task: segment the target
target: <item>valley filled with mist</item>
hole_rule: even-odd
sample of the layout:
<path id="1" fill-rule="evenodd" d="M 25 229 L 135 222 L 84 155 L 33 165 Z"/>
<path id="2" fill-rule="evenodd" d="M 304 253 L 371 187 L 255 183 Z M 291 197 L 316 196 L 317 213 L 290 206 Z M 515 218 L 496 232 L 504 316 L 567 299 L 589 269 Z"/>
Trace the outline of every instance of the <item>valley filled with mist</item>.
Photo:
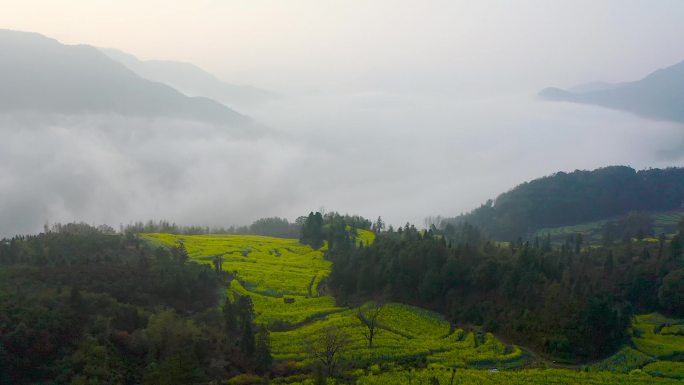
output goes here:
<path id="1" fill-rule="evenodd" d="M 215 226 L 248 224 L 260 217 L 274 215 L 294 219 L 299 213 L 313 209 L 326 208 L 369 216 L 383 215 L 390 224 L 421 223 L 427 215 L 460 215 L 523 181 L 561 171 L 591 169 L 611 164 L 629 165 L 638 169 L 682 164 L 684 160 L 684 131 L 681 123 L 649 120 L 629 114 L 590 106 L 542 101 L 532 89 L 490 97 L 474 91 L 444 95 L 382 92 L 320 91 L 282 93 L 280 98 L 241 111 L 253 121 L 248 128 L 222 127 L 199 121 L 178 120 L 170 117 L 146 118 L 112 114 L 51 115 L 38 117 L 23 113 L 1 114 L 0 124 L 5 137 L 0 141 L 3 179 L 1 233 L 8 235 L 39 230 L 46 223 L 77 221 L 115 225 L 150 219 L 165 219 L 180 223 Z"/>
<path id="2" fill-rule="evenodd" d="M 371 1 L 301 0 L 163 2 L 158 0 L 87 1 L 3 0 L 0 15 L 0 385 L 403 385 L 574 384 L 672 385 L 684 382 L 684 23 L 684 3 L 675 0 L 451 1 L 383 0 Z"/>

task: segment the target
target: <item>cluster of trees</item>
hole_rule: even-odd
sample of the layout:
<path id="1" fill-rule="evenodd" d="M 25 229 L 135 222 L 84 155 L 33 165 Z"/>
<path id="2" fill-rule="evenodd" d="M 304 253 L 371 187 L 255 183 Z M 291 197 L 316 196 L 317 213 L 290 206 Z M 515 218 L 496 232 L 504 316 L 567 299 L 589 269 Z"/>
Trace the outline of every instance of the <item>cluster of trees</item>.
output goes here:
<path id="1" fill-rule="evenodd" d="M 120 233 L 129 233 L 133 234 L 142 233 L 164 233 L 190 235 L 213 234 L 244 234 L 259 235 L 288 238 L 296 238 L 299 234 L 300 229 L 303 219 L 299 219 L 291 224 L 286 218 L 274 217 L 260 218 L 248 226 L 213 227 L 203 226 L 183 226 L 167 221 L 156 221 L 138 222 L 127 225 L 120 228 Z"/>
<path id="2" fill-rule="evenodd" d="M 249 372 L 267 373 L 270 366 L 268 332 L 254 329 L 250 298 L 239 298 L 235 302 L 221 308 L 219 295 L 232 278 L 229 274 L 190 261 L 182 243 L 172 248 L 149 249 L 130 233 L 116 233 L 110 228 L 97 228 L 82 224 L 59 225 L 39 235 L 0 240 L 0 384 L 54 383 L 59 384 L 181 384 L 210 382 Z"/>
<path id="3" fill-rule="evenodd" d="M 603 224 L 601 228 L 601 232 L 603 243 L 607 245 L 617 241 L 628 241 L 629 238 L 634 238 L 641 239 L 654 236 L 654 219 L 649 215 L 644 213 L 634 212 L 630 212 L 627 216 L 613 221 L 609 221 Z"/>
<path id="4" fill-rule="evenodd" d="M 324 222 L 322 214 L 319 212 L 314 213 L 310 212 L 308 216 L 302 225 L 299 239 L 300 243 L 309 245 L 314 249 L 318 249 L 323 246 L 326 235 L 324 229 Z"/>
<path id="5" fill-rule="evenodd" d="M 575 360 L 595 359 L 607 355 L 623 343 L 634 312 L 660 311 L 680 316 L 684 314 L 682 232 L 671 239 L 662 236 L 658 243 L 631 241 L 599 247 L 588 247 L 580 235 L 570 236 L 560 245 L 552 245 L 548 237 L 502 244 L 490 241 L 474 226 L 465 223 L 422 231 L 408 225 L 395 231 L 392 227 L 379 234 L 372 245 L 333 250 L 328 254 L 334 266 L 328 283 L 343 304 L 361 303 L 371 299 L 398 301 L 430 308 L 441 312 L 456 322 L 483 328 L 558 359 Z"/>
<path id="6" fill-rule="evenodd" d="M 273 363 L 273 359 L 270 349 L 270 339 L 268 330 L 262 327 L 257 327 L 254 322 L 255 315 L 252 301 L 250 296 L 246 295 L 243 296 L 235 294 L 237 299 L 233 302 L 229 297 L 225 299 L 222 310 L 223 321 L 226 334 L 239 342 L 235 347 L 239 354 L 235 355 L 245 357 L 248 361 L 250 368 L 261 374 L 265 374 L 270 370 Z"/>
<path id="7" fill-rule="evenodd" d="M 355 215 L 341 215 L 335 211 L 324 214 L 311 212 L 308 216 L 300 216 L 293 222 L 289 222 L 287 218 L 273 217 L 260 218 L 247 226 L 213 227 L 205 226 L 187 226 L 164 220 L 157 221 L 137 222 L 126 225 L 121 225 L 117 231 L 121 234 L 126 234 L 130 237 L 140 233 L 163 233 L 189 235 L 222 234 L 258 235 L 285 238 L 301 238 L 303 232 L 315 231 L 308 236 L 307 245 L 317 241 L 322 246 L 326 236 L 322 230 L 324 226 L 328 227 L 335 219 L 342 220 L 349 226 L 355 229 L 371 229 L 379 231 L 384 229 L 384 224 L 379 217 L 379 222 L 372 223 L 368 219 Z M 58 223 L 51 226 L 45 225 L 43 233 L 86 233 L 94 231 L 112 235 L 117 233 L 115 229 L 107 225 L 103 225 L 95 227 L 85 223 L 74 223 L 62 224 Z M 311 220 L 313 215 L 318 222 L 314 226 Z M 306 222 L 308 227 L 307 229 L 302 229 Z"/>
<path id="8" fill-rule="evenodd" d="M 449 223 L 457 224 L 467 222 L 477 226 L 489 235 L 497 239 L 514 239 L 519 236 L 525 236 L 539 229 L 576 224 L 624 215 L 631 211 L 656 211 L 682 208 L 684 203 L 684 168 L 652 169 L 637 171 L 629 167 L 613 166 L 590 171 L 576 171 L 569 173 L 560 172 L 553 175 L 522 184 L 490 201 L 469 213 L 458 217 L 443 220 L 444 224 Z"/>
<path id="9" fill-rule="evenodd" d="M 213 227 L 203 226 L 183 226 L 167 221 L 156 221 L 138 222 L 120 227 L 119 232 L 131 234 L 146 233 L 162 233 L 192 235 L 211 234 L 240 234 L 259 235 L 286 238 L 297 238 L 302 236 L 302 231 L 312 231 L 311 227 L 306 230 L 301 229 L 314 213 L 299 217 L 293 222 L 289 222 L 287 218 L 271 217 L 258 219 L 248 226 Z M 372 224 L 369 220 L 360 216 L 344 215 L 334 212 L 324 214 L 316 213 L 318 222 L 316 228 L 331 224 L 334 218 L 341 218 L 350 226 L 356 229 L 370 229 Z M 326 237 L 318 234 L 311 234 L 311 239 L 307 242 L 322 242 Z M 104 225 L 99 227 L 113 234 L 115 230 L 110 227 Z M 58 224 L 53 226 L 51 231 L 57 231 L 62 225 Z M 91 226 L 84 224 L 70 224 L 66 226 Z M 309 226 L 313 223 L 309 221 Z M 45 232 L 48 232 L 47 226 Z"/>
<path id="10" fill-rule="evenodd" d="M 299 239 L 301 243 L 309 245 L 315 249 L 322 247 L 327 240 L 329 251 L 337 248 L 346 250 L 353 247 L 355 243 L 357 235 L 357 229 L 363 229 L 368 230 L 377 228 L 380 232 L 380 225 L 384 230 L 384 224 L 380 218 L 374 224 L 369 220 L 359 216 L 342 215 L 336 212 L 331 212 L 324 214 L 317 212 L 310 212 L 307 217 L 300 217 L 301 229 Z"/>

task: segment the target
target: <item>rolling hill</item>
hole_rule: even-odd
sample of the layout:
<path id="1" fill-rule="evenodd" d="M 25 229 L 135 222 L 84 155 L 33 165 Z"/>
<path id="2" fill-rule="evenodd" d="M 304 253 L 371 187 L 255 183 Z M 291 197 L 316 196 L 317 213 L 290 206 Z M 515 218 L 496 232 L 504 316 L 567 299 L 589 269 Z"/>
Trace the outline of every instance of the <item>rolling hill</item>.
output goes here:
<path id="1" fill-rule="evenodd" d="M 121 64 L 111 59 L 94 47 L 86 45 L 65 45 L 39 34 L 4 30 L 0 30 L 0 49 L 3 53 L 3 58 L 0 62 L 0 112 L 6 113 L 27 112 L 43 114 L 115 114 L 127 116 L 159 118 L 170 118 L 206 122 L 223 126 L 235 126 L 249 121 L 246 117 L 219 103 L 207 98 L 189 97 L 166 85 L 144 79 Z"/>
<path id="2" fill-rule="evenodd" d="M 626 166 L 612 166 L 589 171 L 559 172 L 555 174 L 524 183 L 490 201 L 469 213 L 454 218 L 446 219 L 444 223 L 458 223 L 467 222 L 477 226 L 493 237 L 505 240 L 513 239 L 519 236 L 527 236 L 540 229 L 574 225 L 613 218 L 635 211 L 663 211 L 680 209 L 684 202 L 684 168 L 651 169 L 638 171 Z"/>
<path id="3" fill-rule="evenodd" d="M 562 101 L 595 105 L 629 112 L 652 119 L 684 122 L 684 61 L 666 68 L 660 69 L 652 73 L 640 80 L 616 84 L 611 84 L 599 82 L 577 87 L 567 90 L 551 87 L 541 91 L 540 96 L 545 99 L 553 101 Z"/>

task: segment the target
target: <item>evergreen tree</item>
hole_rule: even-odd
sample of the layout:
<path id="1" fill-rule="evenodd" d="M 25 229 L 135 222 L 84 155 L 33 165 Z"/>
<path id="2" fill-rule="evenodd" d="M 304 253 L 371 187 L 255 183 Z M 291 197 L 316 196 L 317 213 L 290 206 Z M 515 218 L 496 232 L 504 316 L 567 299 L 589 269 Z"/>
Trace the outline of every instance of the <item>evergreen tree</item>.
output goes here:
<path id="1" fill-rule="evenodd" d="M 253 330 L 252 322 L 246 318 L 243 322 L 242 331 L 242 335 L 240 341 L 240 350 L 246 357 L 250 358 L 254 358 L 256 348 L 255 343 L 255 336 Z"/>
<path id="2" fill-rule="evenodd" d="M 314 213 L 310 212 L 302 226 L 300 234 L 300 242 L 303 244 L 309 244 L 313 249 L 318 249 L 324 245 L 325 233 L 323 228 L 324 224 L 324 220 L 322 214 L 319 212 Z"/>
<path id="3" fill-rule="evenodd" d="M 236 330 L 236 326 L 237 326 L 236 322 L 235 305 L 231 303 L 230 298 L 227 297 L 224 302 L 223 310 L 222 310 L 225 328 L 226 332 L 230 333 Z"/>
<path id="4" fill-rule="evenodd" d="M 189 255 L 183 242 L 180 241 L 179 240 L 173 250 L 173 255 L 175 259 L 179 265 L 183 265 L 188 261 L 189 257 Z"/>
<path id="5" fill-rule="evenodd" d="M 269 331 L 262 327 L 259 331 L 256 337 L 256 342 L 255 361 L 256 367 L 259 372 L 264 373 L 268 372 L 271 368 L 273 362 L 273 358 L 271 354 L 271 349 Z"/>
<path id="6" fill-rule="evenodd" d="M 238 297 L 237 303 L 237 307 L 236 312 L 237 318 L 241 325 L 243 325 L 246 323 L 251 323 L 254 317 L 254 312 L 253 303 L 251 297 L 247 295 L 243 295 Z"/>
<path id="7" fill-rule="evenodd" d="M 221 255 L 217 256 L 216 256 L 213 261 L 214 268 L 216 273 L 219 274 L 223 271 L 223 259 Z"/>
<path id="8" fill-rule="evenodd" d="M 374 233 L 379 233 L 383 231 L 385 228 L 385 224 L 380 216 L 379 216 L 376 221 L 372 226 L 372 231 L 376 232 Z"/>

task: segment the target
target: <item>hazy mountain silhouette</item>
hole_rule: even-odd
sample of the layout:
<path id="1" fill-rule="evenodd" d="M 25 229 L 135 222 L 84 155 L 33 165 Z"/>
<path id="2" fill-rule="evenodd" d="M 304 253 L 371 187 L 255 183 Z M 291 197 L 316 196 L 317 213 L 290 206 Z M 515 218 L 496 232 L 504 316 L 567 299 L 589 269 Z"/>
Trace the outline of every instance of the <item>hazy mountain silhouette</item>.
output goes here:
<path id="1" fill-rule="evenodd" d="M 277 94 L 251 86 L 241 86 L 227 83 L 222 81 L 210 73 L 190 63 L 160 60 L 151 60 L 143 61 L 132 55 L 116 49 L 101 49 L 101 51 L 111 58 L 121 63 L 142 77 L 146 79 L 167 84 L 177 89 L 187 95 L 208 97 L 232 106 L 246 106 L 258 104 L 277 98 Z"/>
<path id="2" fill-rule="evenodd" d="M 567 90 L 550 87 L 539 92 L 541 97 L 548 100 L 573 102 L 598 105 L 604 107 L 626 111 L 650 118 L 661 120 L 668 120 L 680 122 L 684 122 L 684 62 L 653 72 L 641 80 L 616 84 L 600 83 L 593 83 Z"/>
<path id="3" fill-rule="evenodd" d="M 605 82 L 597 81 L 596 82 L 592 82 L 579 85 L 569 88 L 568 91 L 575 93 L 585 93 L 589 92 L 602 91 L 614 88 L 620 84 L 609 83 Z"/>
<path id="4" fill-rule="evenodd" d="M 0 112 L 34 112 L 64 114 L 96 113 L 101 114 L 118 114 L 128 116 L 177 118 L 223 125 L 234 125 L 247 122 L 247 118 L 218 102 L 202 97 L 189 97 L 166 85 L 144 79 L 120 63 L 113 60 L 92 46 L 84 45 L 65 45 L 39 34 L 6 30 L 0 30 L 0 51 L 2 55 L 0 62 Z"/>

